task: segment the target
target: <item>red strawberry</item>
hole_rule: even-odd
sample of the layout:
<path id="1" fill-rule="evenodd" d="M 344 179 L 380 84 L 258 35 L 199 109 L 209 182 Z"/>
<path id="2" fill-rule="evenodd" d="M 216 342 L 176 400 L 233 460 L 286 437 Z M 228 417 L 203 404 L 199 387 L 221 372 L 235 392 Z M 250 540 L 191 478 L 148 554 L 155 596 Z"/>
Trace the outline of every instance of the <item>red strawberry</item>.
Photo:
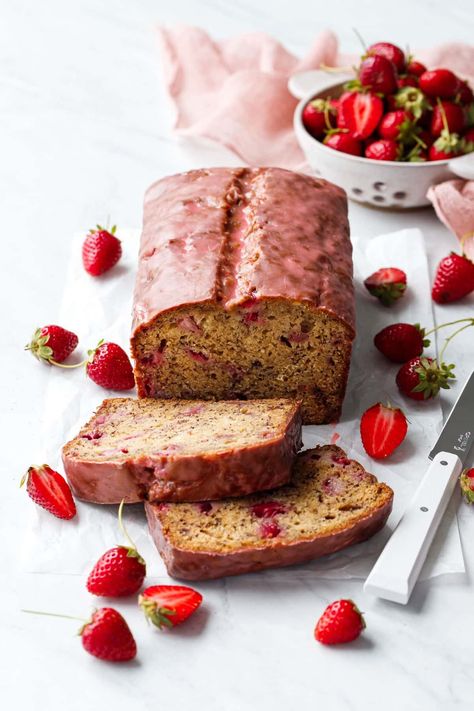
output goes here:
<path id="1" fill-rule="evenodd" d="M 450 389 L 449 379 L 456 378 L 453 372 L 454 364 L 448 365 L 442 362 L 440 366 L 435 359 L 423 357 L 415 357 L 403 365 L 399 370 L 396 377 L 397 386 L 404 395 L 415 400 L 425 400 L 436 396 L 439 392 L 440 388 L 446 389 Z"/>
<path id="2" fill-rule="evenodd" d="M 103 554 L 96 563 L 88 577 L 86 586 L 90 593 L 97 596 L 118 597 L 134 594 L 140 589 L 146 574 L 146 564 L 134 547 L 116 546 Z"/>
<path id="3" fill-rule="evenodd" d="M 406 418 L 401 410 L 390 406 L 386 406 L 381 403 L 378 403 L 365 411 L 361 418 L 360 427 L 361 438 L 364 448 L 369 456 L 379 460 L 388 457 L 402 443 L 406 436 L 408 427 Z"/>
<path id="4" fill-rule="evenodd" d="M 396 323 L 386 327 L 376 334 L 374 338 L 374 343 L 377 349 L 390 360 L 397 363 L 403 363 L 413 358 L 422 354 L 424 347 L 430 346 L 430 341 L 424 338 L 424 329 L 420 328 L 419 324 Z"/>
<path id="5" fill-rule="evenodd" d="M 397 82 L 397 87 L 400 89 L 406 87 L 418 87 L 418 79 L 415 75 L 407 74 L 402 76 L 398 77 Z"/>
<path id="6" fill-rule="evenodd" d="M 308 132 L 315 138 L 321 138 L 327 130 L 334 127 L 334 123 L 333 118 L 335 111 L 330 102 L 323 99 L 316 99 L 311 101 L 304 107 L 302 115 L 303 124 Z"/>
<path id="7" fill-rule="evenodd" d="M 93 276 L 99 276 L 113 267 L 119 260 L 122 254 L 122 249 L 120 240 L 115 236 L 116 226 L 113 226 L 109 231 L 97 224 L 97 230 L 91 230 L 84 241 L 82 249 L 82 254 L 83 264 L 86 271 Z"/>
<path id="8" fill-rule="evenodd" d="M 406 290 L 407 280 L 405 272 L 397 268 L 390 267 L 380 269 L 365 279 L 364 284 L 370 293 L 379 299 L 384 306 L 391 306 L 395 301 L 403 296 Z"/>
<path id="9" fill-rule="evenodd" d="M 355 604 L 352 600 L 342 599 L 332 603 L 327 607 L 317 623 L 314 632 L 316 640 L 324 644 L 330 645 L 334 644 L 347 643 L 357 638 L 366 626 L 362 615 Z"/>
<path id="10" fill-rule="evenodd" d="M 462 104 L 469 104 L 474 101 L 474 94 L 472 90 L 467 81 L 460 80 L 460 85 L 458 89 L 457 96 Z"/>
<path id="11" fill-rule="evenodd" d="M 370 88 L 373 92 L 380 93 L 387 95 L 394 93 L 397 88 L 397 76 L 394 64 L 384 56 L 377 55 L 368 57 L 361 62 L 358 72 L 358 77 L 361 84 L 364 87 Z"/>
<path id="12" fill-rule="evenodd" d="M 339 110 L 337 116 L 337 124 L 339 128 L 347 129 L 354 138 L 361 139 L 368 138 L 375 130 L 383 113 L 383 102 L 378 96 L 368 93 L 368 94 L 352 91 L 343 93 L 339 101 Z"/>
<path id="13" fill-rule="evenodd" d="M 105 388 L 115 390 L 128 390 L 133 388 L 135 384 L 132 367 L 129 359 L 126 353 L 118 344 L 100 341 L 96 349 L 88 351 L 89 359 L 86 365 L 86 371 L 89 377 L 97 384 Z"/>
<path id="14" fill-rule="evenodd" d="M 381 138 L 396 141 L 398 140 L 402 141 L 410 137 L 413 131 L 413 124 L 412 117 L 409 113 L 402 109 L 398 109 L 387 113 L 381 119 L 378 129 Z"/>
<path id="15" fill-rule="evenodd" d="M 444 148 L 441 146 L 445 144 L 438 143 L 439 139 L 429 148 L 428 157 L 429 161 L 449 160 L 461 154 L 461 148 L 452 150 L 448 147 Z"/>
<path id="16" fill-rule="evenodd" d="M 430 131 L 433 137 L 439 137 L 445 128 L 452 133 L 459 133 L 463 130 L 465 121 L 463 108 L 458 104 L 446 101 L 445 100 L 434 106 L 430 126 Z"/>
<path id="17" fill-rule="evenodd" d="M 62 363 L 74 351 L 78 344 L 78 337 L 74 333 L 56 325 L 50 325 L 36 329 L 31 341 L 24 349 L 30 350 L 37 359 L 49 362 Z"/>
<path id="18" fill-rule="evenodd" d="M 146 588 L 143 593 L 139 596 L 139 604 L 143 610 L 147 619 L 149 619 L 153 624 L 161 629 L 165 627 L 171 628 L 180 624 L 195 612 L 201 604 L 202 600 L 202 595 L 198 592 L 190 587 L 178 585 L 157 585 Z"/>
<path id="19" fill-rule="evenodd" d="M 84 625 L 80 631 L 83 648 L 92 655 L 103 660 L 115 662 L 128 661 L 135 658 L 137 651 L 136 643 L 130 629 L 121 614 L 112 608 L 100 608 L 93 613 L 91 620 Z"/>
<path id="20" fill-rule="evenodd" d="M 58 518 L 68 520 L 73 518 L 76 514 L 76 506 L 71 491 L 67 482 L 60 474 L 45 464 L 40 466 L 33 466 L 28 469 L 27 473 L 22 479 L 20 485 L 22 487 L 26 480 L 27 488 L 27 492 L 32 500 L 39 505 Z"/>
<path id="21" fill-rule="evenodd" d="M 98 560 L 88 577 L 86 586 L 90 593 L 98 596 L 119 597 L 134 594 L 140 589 L 146 574 L 146 564 L 128 535 L 122 520 L 123 506 L 123 500 L 119 507 L 118 517 L 120 528 L 124 536 L 129 542 L 130 546 L 117 546 L 105 552 Z"/>
<path id="22" fill-rule="evenodd" d="M 465 500 L 469 504 L 474 504 L 474 468 L 472 468 L 464 471 L 463 472 L 460 477 L 460 485 L 461 491 Z"/>
<path id="23" fill-rule="evenodd" d="M 403 109 L 417 120 L 423 123 L 425 116 L 432 109 L 430 102 L 419 88 L 408 86 L 399 89 L 395 95 L 387 98 L 387 102 L 389 109 L 393 110 L 398 109 Z"/>
<path id="24" fill-rule="evenodd" d="M 428 70 L 426 68 L 421 62 L 414 60 L 409 60 L 407 64 L 406 70 L 408 74 L 415 75 L 413 76 L 419 77 Z"/>
<path id="25" fill-rule="evenodd" d="M 365 149 L 365 157 L 375 160 L 388 161 L 396 161 L 399 157 L 399 147 L 395 141 L 387 139 L 382 139 L 371 142 Z"/>
<path id="26" fill-rule="evenodd" d="M 432 297 L 434 301 L 441 304 L 456 301 L 462 298 L 474 290 L 474 263 L 466 257 L 453 252 L 441 260 L 437 268 L 432 289 Z"/>
<path id="27" fill-rule="evenodd" d="M 386 42 L 377 42 L 369 47 L 367 51 L 367 56 L 382 56 L 394 64 L 398 72 L 402 73 L 405 69 L 405 54 L 400 48 L 393 44 Z"/>
<path id="28" fill-rule="evenodd" d="M 460 81 L 453 72 L 447 69 L 440 68 L 431 71 L 427 71 L 422 74 L 419 79 L 419 84 L 420 88 L 427 96 L 435 98 L 448 99 L 454 98 L 460 87 Z"/>
<path id="29" fill-rule="evenodd" d="M 362 156 L 362 146 L 360 141 L 347 133 L 334 133 L 326 137 L 323 142 L 325 145 L 335 150 L 357 156 Z"/>

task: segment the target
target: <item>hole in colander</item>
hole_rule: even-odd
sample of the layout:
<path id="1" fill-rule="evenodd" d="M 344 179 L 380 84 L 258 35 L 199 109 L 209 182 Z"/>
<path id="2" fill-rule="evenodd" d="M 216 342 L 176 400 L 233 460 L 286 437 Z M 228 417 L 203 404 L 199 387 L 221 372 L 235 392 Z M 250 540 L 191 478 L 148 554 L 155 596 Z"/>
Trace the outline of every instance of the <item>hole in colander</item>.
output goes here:
<path id="1" fill-rule="evenodd" d="M 377 191 L 381 192 L 385 191 L 387 186 L 386 185 L 384 182 L 376 182 L 373 184 L 373 188 Z"/>
<path id="2" fill-rule="evenodd" d="M 393 194 L 393 198 L 397 200 L 402 200 L 406 198 L 406 193 L 403 191 L 398 191 L 394 193 Z"/>
<path id="3" fill-rule="evenodd" d="M 376 195 L 372 197 L 373 201 L 380 203 L 385 202 L 385 198 L 383 196 L 379 195 Z"/>
<path id="4" fill-rule="evenodd" d="M 352 192 L 356 195 L 361 195 L 363 194 L 363 190 L 359 188 L 352 188 Z"/>

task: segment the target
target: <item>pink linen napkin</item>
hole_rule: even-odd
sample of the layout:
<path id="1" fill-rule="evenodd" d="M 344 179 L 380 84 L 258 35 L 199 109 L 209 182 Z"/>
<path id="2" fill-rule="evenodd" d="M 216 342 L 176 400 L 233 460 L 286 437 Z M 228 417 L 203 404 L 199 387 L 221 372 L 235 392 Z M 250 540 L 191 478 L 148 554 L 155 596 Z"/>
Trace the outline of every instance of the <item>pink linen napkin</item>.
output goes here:
<path id="1" fill-rule="evenodd" d="M 465 181 L 461 179 L 456 179 L 444 182 L 430 188 L 427 195 L 433 205 L 439 219 L 462 241 L 465 254 L 474 262 L 474 181 Z"/>
<path id="2" fill-rule="evenodd" d="M 206 137 L 223 144 L 250 165 L 271 165 L 294 168 L 304 163 L 304 156 L 296 141 L 292 127 L 293 113 L 297 103 L 287 89 L 288 78 L 294 73 L 319 68 L 321 63 L 333 66 L 346 66 L 356 58 L 339 54 L 337 36 L 331 31 L 320 32 L 304 59 L 299 59 L 285 49 L 282 44 L 267 34 L 259 32 L 243 35 L 223 41 L 214 41 L 203 29 L 183 25 L 172 28 L 158 28 L 166 85 L 177 112 L 175 127 L 181 135 Z M 417 56 L 429 66 L 445 66 L 474 82 L 474 47 L 452 43 L 431 50 L 416 52 Z"/>

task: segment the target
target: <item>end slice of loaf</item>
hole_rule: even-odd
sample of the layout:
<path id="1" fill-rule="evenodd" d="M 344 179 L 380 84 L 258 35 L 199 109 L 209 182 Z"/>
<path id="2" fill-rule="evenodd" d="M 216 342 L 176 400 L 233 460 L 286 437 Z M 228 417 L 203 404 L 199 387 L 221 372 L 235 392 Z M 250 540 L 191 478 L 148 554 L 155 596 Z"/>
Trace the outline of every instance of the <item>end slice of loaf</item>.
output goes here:
<path id="1" fill-rule="evenodd" d="M 258 571 L 264 569 L 302 563 L 337 551 L 368 538 L 382 528 L 392 508 L 393 491 L 387 485 L 380 483 L 358 463 L 349 459 L 339 447 L 331 445 L 308 450 L 298 455 L 291 483 L 271 492 L 237 499 L 211 503 L 146 505 L 147 518 L 153 538 L 171 576 L 189 580 L 202 580 Z"/>
<path id="2" fill-rule="evenodd" d="M 80 431 L 78 436 L 64 446 L 62 454 L 65 471 L 75 495 L 86 501 L 104 504 L 141 501 L 199 501 L 246 494 L 285 484 L 289 479 L 294 458 L 301 445 L 301 410 L 299 402 L 287 399 L 219 402 L 120 398 L 106 399 L 91 419 Z"/>

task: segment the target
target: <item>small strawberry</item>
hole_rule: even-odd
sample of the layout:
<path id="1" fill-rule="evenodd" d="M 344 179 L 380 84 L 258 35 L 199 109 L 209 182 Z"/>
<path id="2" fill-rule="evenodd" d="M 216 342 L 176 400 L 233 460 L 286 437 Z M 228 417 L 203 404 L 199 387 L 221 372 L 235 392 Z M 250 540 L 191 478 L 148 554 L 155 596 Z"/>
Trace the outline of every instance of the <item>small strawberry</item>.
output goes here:
<path id="1" fill-rule="evenodd" d="M 403 296 L 406 290 L 407 280 L 405 272 L 397 268 L 390 267 L 380 269 L 365 279 L 364 284 L 369 292 L 374 296 L 379 299 L 384 306 L 390 306 L 397 300 Z"/>
<path id="2" fill-rule="evenodd" d="M 335 150 L 356 156 L 362 156 L 362 145 L 360 141 L 347 133 L 332 133 L 334 134 L 327 135 L 323 142 L 327 146 Z"/>
<path id="3" fill-rule="evenodd" d="M 428 156 L 429 161 L 449 160 L 462 154 L 462 142 L 457 134 L 452 134 L 448 135 L 443 132 L 441 135 L 429 149 Z"/>
<path id="4" fill-rule="evenodd" d="M 395 141 L 387 139 L 381 139 L 374 141 L 367 146 L 365 150 L 365 157 L 370 159 L 384 161 L 397 161 L 399 158 L 399 147 Z"/>
<path id="5" fill-rule="evenodd" d="M 460 486 L 462 494 L 465 500 L 469 504 L 474 504 L 474 468 L 472 468 L 464 471 L 463 472 L 460 477 Z"/>
<path id="6" fill-rule="evenodd" d="M 73 518 L 76 514 L 76 506 L 71 491 L 67 482 L 60 474 L 45 464 L 40 466 L 31 466 L 21 480 L 20 487 L 26 482 L 27 493 L 33 501 L 58 518 L 68 520 Z"/>
<path id="7" fill-rule="evenodd" d="M 138 602 L 148 620 L 161 629 L 165 627 L 171 628 L 182 623 L 198 609 L 202 602 L 202 595 L 198 592 L 190 587 L 178 585 L 157 585 L 146 588 L 139 597 Z"/>
<path id="8" fill-rule="evenodd" d="M 35 357 L 39 360 L 51 363 L 61 363 L 68 358 L 78 345 L 78 338 L 76 334 L 61 327 L 56 325 L 50 325 L 36 329 L 31 341 L 25 348 L 25 350 L 30 350 Z"/>
<path id="9" fill-rule="evenodd" d="M 129 536 L 122 522 L 123 500 L 119 508 L 119 525 L 125 537 L 129 542 L 129 546 L 117 546 L 105 552 L 96 563 L 88 577 L 86 585 L 87 589 L 91 594 L 99 596 L 118 597 L 134 594 L 140 589 L 146 574 L 146 565 Z"/>
<path id="10" fill-rule="evenodd" d="M 474 100 L 474 94 L 472 90 L 467 81 L 462 81 L 461 79 L 457 94 L 457 99 L 463 104 L 471 104 Z"/>
<path id="11" fill-rule="evenodd" d="M 379 134 L 381 138 L 396 141 L 405 141 L 412 136 L 414 126 L 412 117 L 408 112 L 402 109 L 398 109 L 387 113 L 381 119 L 378 129 Z"/>
<path id="12" fill-rule="evenodd" d="M 135 640 L 125 620 L 120 613 L 112 608 L 105 607 L 94 611 L 91 619 L 81 628 L 80 633 L 84 649 L 92 655 L 103 660 L 115 662 L 129 661 L 136 657 L 137 649 Z"/>
<path id="13" fill-rule="evenodd" d="M 374 92 L 386 95 L 394 93 L 397 88 L 397 76 L 395 66 L 390 60 L 383 56 L 378 55 L 368 57 L 362 61 L 358 70 L 358 77 L 361 85 L 370 89 Z"/>
<path id="14" fill-rule="evenodd" d="M 458 104 L 447 101 L 440 101 L 433 109 L 430 125 L 430 132 L 432 136 L 439 137 L 445 128 L 449 133 L 460 133 L 464 128 L 465 121 L 463 108 Z"/>
<path id="15" fill-rule="evenodd" d="M 408 74 L 398 77 L 397 82 L 397 86 L 399 89 L 407 87 L 418 87 L 418 79 L 415 75 Z"/>
<path id="16" fill-rule="evenodd" d="M 415 400 L 426 400 L 436 396 L 439 392 L 440 388 L 445 389 L 450 389 L 449 380 L 456 378 L 453 372 L 454 364 L 447 365 L 443 361 L 440 366 L 435 359 L 424 357 L 415 357 L 403 365 L 399 370 L 396 377 L 396 382 L 399 389 L 404 395 Z"/>
<path id="17" fill-rule="evenodd" d="M 377 349 L 390 360 L 397 363 L 403 363 L 413 358 L 422 354 L 424 348 L 430 346 L 430 341 L 423 336 L 425 336 L 424 329 L 421 329 L 419 324 L 395 323 L 386 327 L 376 334 L 374 338 L 374 343 Z"/>
<path id="18" fill-rule="evenodd" d="M 128 357 L 124 350 L 117 344 L 108 342 L 100 341 L 95 349 L 88 351 L 89 358 L 86 364 L 86 371 L 88 375 L 94 382 L 102 387 L 114 390 L 128 390 L 133 388 L 135 383 L 132 366 Z"/>
<path id="19" fill-rule="evenodd" d="M 369 56 L 380 56 L 384 57 L 395 65 L 395 67 L 400 74 L 405 71 L 405 54 L 400 48 L 393 44 L 386 42 L 378 42 L 368 47 L 366 54 Z"/>
<path id="20" fill-rule="evenodd" d="M 435 98 L 448 99 L 454 98 L 460 87 L 460 81 L 453 72 L 447 69 L 440 68 L 431 71 L 427 71 L 422 74 L 419 79 L 419 84 L 420 88 L 427 96 Z"/>
<path id="21" fill-rule="evenodd" d="M 406 436 L 408 427 L 407 420 L 401 409 L 395 408 L 378 403 L 365 411 L 360 422 L 360 431 L 362 443 L 367 454 L 376 459 L 382 459 L 388 457 L 402 443 Z"/>
<path id="22" fill-rule="evenodd" d="M 441 260 L 437 268 L 432 289 L 432 297 L 434 301 L 440 304 L 448 303 L 456 301 L 462 298 L 474 290 L 474 263 L 462 254 L 460 255 L 453 252 Z"/>
<path id="23" fill-rule="evenodd" d="M 339 108 L 337 116 L 337 124 L 339 128 L 348 130 L 353 137 L 359 139 L 364 139 L 369 137 L 375 130 L 383 114 L 383 103 L 381 99 L 374 94 L 352 91 L 343 93 L 339 101 Z"/>
<path id="24" fill-rule="evenodd" d="M 302 121 L 307 131 L 315 138 L 321 138 L 327 130 L 335 127 L 334 116 L 336 112 L 329 101 L 322 99 L 314 99 L 307 104 L 303 110 L 302 115 Z"/>
<path id="25" fill-rule="evenodd" d="M 426 68 L 421 62 L 409 58 L 407 64 L 406 69 L 407 73 L 415 76 L 419 77 L 428 70 Z"/>
<path id="26" fill-rule="evenodd" d="M 330 645 L 350 642 L 358 637 L 366 626 L 362 614 L 352 600 L 342 599 L 332 603 L 327 607 L 317 623 L 314 631 L 315 639 L 323 644 Z"/>
<path id="27" fill-rule="evenodd" d="M 99 276 L 113 267 L 119 260 L 122 254 L 122 248 L 120 240 L 115 236 L 116 226 L 113 226 L 110 231 L 97 224 L 97 230 L 90 230 L 82 246 L 82 254 L 83 264 L 86 271 L 93 276 Z"/>

